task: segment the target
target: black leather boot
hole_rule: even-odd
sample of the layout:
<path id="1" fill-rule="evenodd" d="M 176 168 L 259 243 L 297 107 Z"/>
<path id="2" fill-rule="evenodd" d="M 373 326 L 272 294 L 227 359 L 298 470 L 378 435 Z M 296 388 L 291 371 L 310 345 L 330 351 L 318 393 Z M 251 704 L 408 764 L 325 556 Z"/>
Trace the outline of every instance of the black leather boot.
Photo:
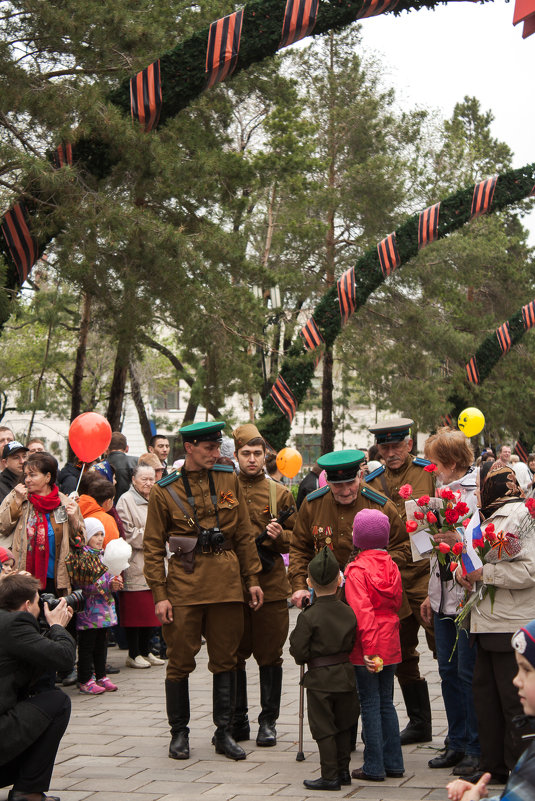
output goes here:
<path id="1" fill-rule="evenodd" d="M 260 674 L 260 691 L 261 711 L 258 719 L 259 725 L 259 729 L 256 740 L 256 746 L 270 747 L 276 745 L 276 730 L 275 725 L 280 713 L 280 703 L 282 684 L 282 666 L 261 666 L 259 670 Z"/>
<path id="2" fill-rule="evenodd" d="M 402 745 L 427 742 L 432 740 L 431 710 L 427 682 L 423 679 L 401 687 L 409 720 L 407 725 L 400 735 Z"/>
<path id="3" fill-rule="evenodd" d="M 231 732 L 233 739 L 237 742 L 242 741 L 246 741 L 250 739 L 250 727 L 248 717 L 247 676 L 246 670 L 240 669 L 236 669 L 236 694 L 233 718 L 232 721 Z"/>
<path id="4" fill-rule="evenodd" d="M 169 758 L 183 760 L 189 758 L 189 730 L 188 726 L 190 714 L 188 677 L 177 682 L 168 680 L 165 681 L 166 702 L 167 714 L 171 730 L 171 740 L 169 748 Z"/>
<path id="5" fill-rule="evenodd" d="M 241 760 L 246 759 L 246 753 L 235 741 L 230 732 L 236 688 L 236 671 L 228 671 L 213 675 L 213 718 L 216 729 L 213 740 L 215 747 L 216 753 L 223 754 L 230 759 Z"/>

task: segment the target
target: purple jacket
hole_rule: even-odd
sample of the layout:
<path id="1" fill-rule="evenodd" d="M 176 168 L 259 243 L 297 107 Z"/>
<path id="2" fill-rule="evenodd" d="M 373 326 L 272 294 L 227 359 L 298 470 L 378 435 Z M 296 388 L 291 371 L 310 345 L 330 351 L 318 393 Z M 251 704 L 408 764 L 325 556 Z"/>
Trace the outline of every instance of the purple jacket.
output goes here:
<path id="1" fill-rule="evenodd" d="M 83 611 L 76 613 L 76 630 L 111 627 L 117 624 L 117 618 L 113 596 L 110 587 L 112 577 L 109 572 L 105 572 L 96 582 L 88 585 L 78 585 L 83 591 L 85 602 L 85 607 Z M 97 553 L 86 545 L 83 550 L 90 552 Z M 97 552 L 102 555 L 103 551 Z"/>

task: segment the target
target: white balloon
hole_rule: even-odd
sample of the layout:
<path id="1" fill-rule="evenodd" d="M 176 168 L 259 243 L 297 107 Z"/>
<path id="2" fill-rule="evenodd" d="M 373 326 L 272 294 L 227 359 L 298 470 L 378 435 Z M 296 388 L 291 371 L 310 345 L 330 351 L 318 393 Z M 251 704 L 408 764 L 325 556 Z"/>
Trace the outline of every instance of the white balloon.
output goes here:
<path id="1" fill-rule="evenodd" d="M 128 568 L 130 559 L 132 555 L 132 549 L 131 545 L 121 538 L 109 541 L 100 560 L 108 567 L 110 573 L 114 576 L 119 576 L 122 571 Z"/>

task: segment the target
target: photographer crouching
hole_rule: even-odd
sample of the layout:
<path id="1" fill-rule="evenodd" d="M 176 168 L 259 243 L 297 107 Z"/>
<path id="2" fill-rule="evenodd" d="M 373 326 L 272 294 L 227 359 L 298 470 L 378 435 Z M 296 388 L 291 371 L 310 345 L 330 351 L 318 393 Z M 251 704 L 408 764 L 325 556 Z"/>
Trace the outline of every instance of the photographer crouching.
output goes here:
<path id="1" fill-rule="evenodd" d="M 28 574 L 11 573 L 0 579 L 0 743 L 0 787 L 14 785 L 8 796 L 9 801 L 60 801 L 47 795 L 57 751 L 70 717 L 71 706 L 69 697 L 58 689 L 49 689 L 39 692 L 36 687 L 40 677 L 47 671 L 71 671 L 75 658 L 75 642 L 65 628 L 74 613 L 63 597 L 52 611 L 45 601 L 43 611 L 50 628 L 42 635 L 38 621 L 40 613 L 39 593 L 40 581 Z"/>

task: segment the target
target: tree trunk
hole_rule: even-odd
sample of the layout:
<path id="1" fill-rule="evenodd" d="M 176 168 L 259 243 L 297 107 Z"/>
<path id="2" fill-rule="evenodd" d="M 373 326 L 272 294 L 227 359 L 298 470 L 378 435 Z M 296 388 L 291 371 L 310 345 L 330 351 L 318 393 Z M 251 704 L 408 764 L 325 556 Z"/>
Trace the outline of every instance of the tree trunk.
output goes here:
<path id="1" fill-rule="evenodd" d="M 130 343 L 120 339 L 118 346 L 117 351 L 106 416 L 110 424 L 113 431 L 120 431 L 121 427 L 121 418 L 124 401 L 130 351 Z"/>
<path id="2" fill-rule="evenodd" d="M 88 294 L 84 293 L 82 297 L 82 313 L 76 358 L 71 391 L 71 409 L 70 420 L 71 422 L 82 412 L 82 385 L 86 361 L 88 333 L 89 333 L 91 317 L 91 300 Z"/>
<path id="3" fill-rule="evenodd" d="M 139 381 L 136 372 L 133 360 L 130 360 L 129 367 L 129 374 L 132 397 L 137 410 L 140 425 L 147 449 L 148 449 L 152 435 L 152 431 L 149 419 L 147 415 Z"/>
<path id="4" fill-rule="evenodd" d="M 322 399 L 322 418 L 321 451 L 322 454 L 330 452 L 334 450 L 333 400 L 333 384 L 332 375 L 333 361 L 332 348 L 325 348 L 323 360 Z"/>

